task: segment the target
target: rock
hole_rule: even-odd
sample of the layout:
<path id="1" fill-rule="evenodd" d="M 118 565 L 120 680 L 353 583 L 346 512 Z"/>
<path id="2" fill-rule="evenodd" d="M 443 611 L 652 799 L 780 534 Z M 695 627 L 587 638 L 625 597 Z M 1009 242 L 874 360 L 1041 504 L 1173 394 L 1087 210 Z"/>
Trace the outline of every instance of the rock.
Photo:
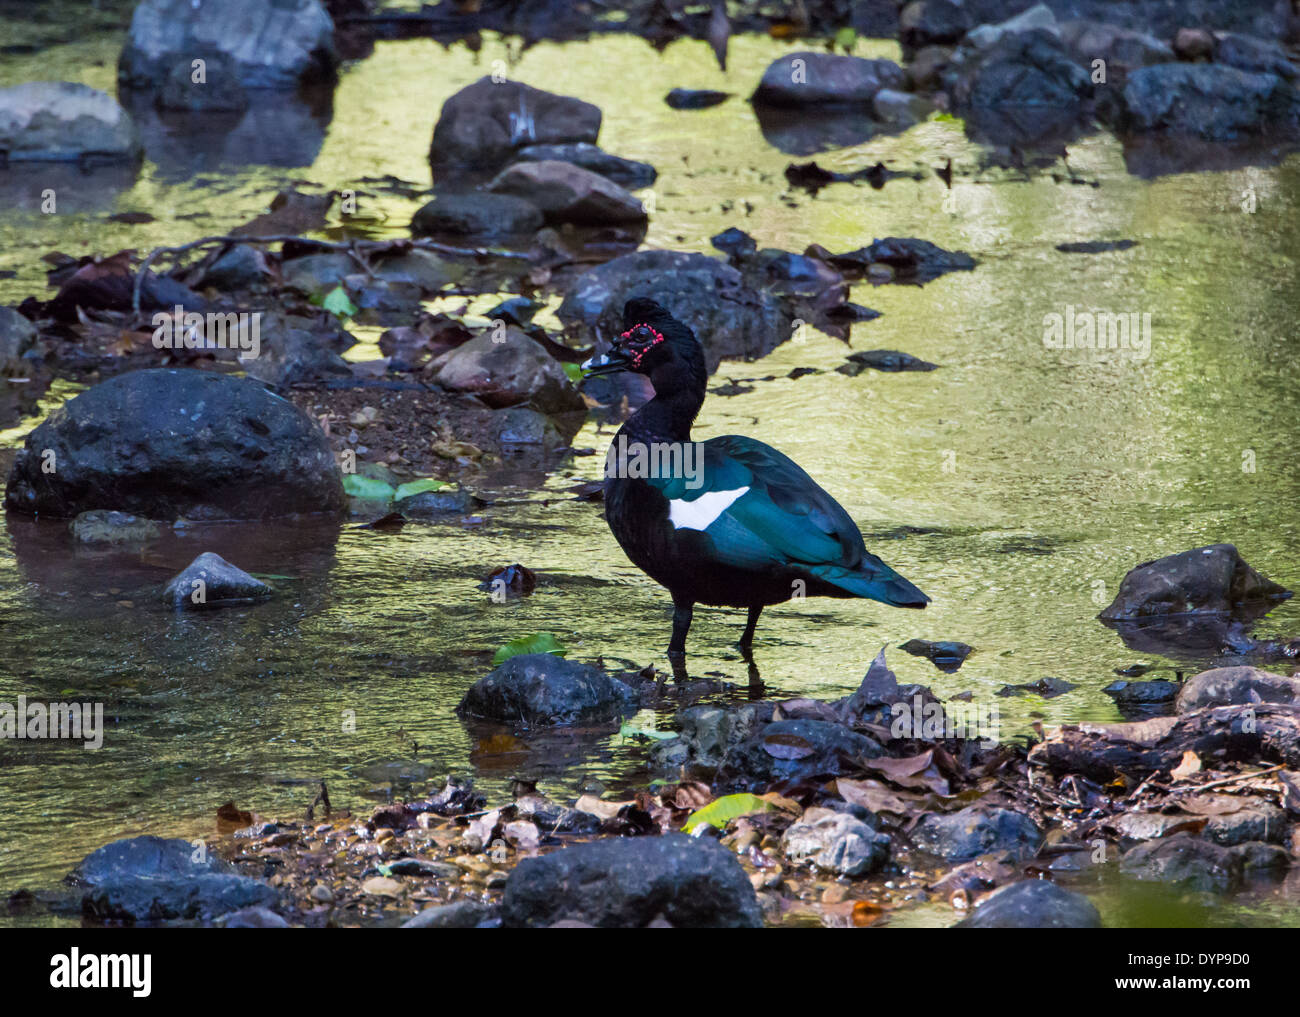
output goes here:
<path id="1" fill-rule="evenodd" d="M 1277 843 L 1283 840 L 1288 825 L 1286 813 L 1270 803 L 1260 800 L 1252 807 L 1221 815 L 1210 815 L 1202 834 L 1205 838 L 1223 846 L 1243 845 L 1248 842 L 1270 842 Z"/>
<path id="2" fill-rule="evenodd" d="M 1001 697 L 1006 697 L 1020 695 L 1027 693 L 1038 695 L 1045 699 L 1049 699 L 1066 693 L 1077 687 L 1075 683 L 1053 676 L 1047 676 L 1033 682 L 1011 685 L 1004 685 L 995 694 Z"/>
<path id="3" fill-rule="evenodd" d="M 670 293 L 669 312 L 692 328 L 703 349 L 711 373 L 723 359 L 761 357 L 792 336 L 791 319 L 774 296 L 749 286 L 739 270 L 715 258 L 699 253 L 656 250 L 642 250 L 618 257 L 581 274 L 570 288 L 556 314 L 566 323 L 582 326 L 594 335 L 612 337 L 622 331 L 623 304 L 635 296 L 663 299 Z"/>
<path id="4" fill-rule="evenodd" d="M 232 60 L 239 83 L 247 89 L 291 89 L 304 82 L 332 80 L 338 59 L 334 46 L 333 21 L 319 0 L 224 0 L 220 3 L 194 3 L 190 0 L 142 0 L 134 11 L 128 40 L 119 59 L 118 80 L 129 87 L 157 89 L 177 65 L 215 51 Z"/>
<path id="5" fill-rule="evenodd" d="M 163 592 L 164 602 L 177 609 L 194 609 L 252 603 L 269 598 L 273 592 L 270 587 L 212 552 L 204 552 L 167 583 Z"/>
<path id="6" fill-rule="evenodd" d="M 504 165 L 520 148 L 540 144 L 595 143 L 600 130 L 601 113 L 598 107 L 578 99 L 551 93 L 511 80 L 494 82 L 491 77 L 483 77 L 450 97 L 444 104 L 433 134 L 429 160 L 435 168 L 490 168 Z"/>
<path id="7" fill-rule="evenodd" d="M 1248 665 L 1212 669 L 1199 673 L 1184 683 L 1177 695 L 1176 712 L 1183 714 L 1208 707 L 1260 703 L 1300 704 L 1300 679 L 1273 674 Z"/>
<path id="8" fill-rule="evenodd" d="M 1243 877 L 1249 879 L 1257 876 L 1262 873 L 1277 874 L 1289 868 L 1292 861 L 1291 855 L 1283 846 L 1256 842 L 1246 842 L 1234 846 L 1228 849 L 1240 864 Z"/>
<path id="9" fill-rule="evenodd" d="M 959 0 L 914 0 L 902 8 L 900 15 L 900 38 L 904 45 L 912 49 L 934 44 L 954 43 L 961 39 L 972 26 L 971 16 Z"/>
<path id="10" fill-rule="evenodd" d="M 38 329 L 29 319 L 10 307 L 0 306 L 0 365 L 21 359 L 25 353 L 34 347 L 38 339 Z"/>
<path id="11" fill-rule="evenodd" d="M 1107 84 L 1113 84 L 1138 68 L 1175 61 L 1176 57 L 1172 49 L 1165 43 L 1151 35 L 1105 23 L 1085 20 L 1072 20 L 1060 25 L 1059 37 L 1067 53 L 1091 74 L 1094 60 L 1104 60 Z"/>
<path id="12" fill-rule="evenodd" d="M 395 257 L 385 258 L 373 265 L 374 277 L 389 286 L 396 288 L 406 284 L 416 287 L 422 295 L 433 295 L 464 277 L 462 267 L 429 251 L 414 249 Z"/>
<path id="13" fill-rule="evenodd" d="M 710 839 L 671 835 L 611 839 L 573 845 L 539 857 L 522 859 L 506 881 L 502 913 L 505 927 L 545 927 L 560 921 L 576 921 L 603 928 L 645 927 L 659 919 L 682 928 L 757 928 L 763 925 L 756 896 L 743 870 L 733 854 Z"/>
<path id="14" fill-rule="evenodd" d="M 470 687 L 456 710 L 460 716 L 525 727 L 541 727 L 561 725 L 597 725 L 613 721 L 635 708 L 636 694 L 631 688 L 596 667 L 566 660 L 551 654 L 525 654 L 512 657 Z"/>
<path id="15" fill-rule="evenodd" d="M 957 924 L 956 928 L 1102 928 L 1102 922 L 1096 907 L 1083 895 L 1060 887 L 1044 879 L 1026 879 L 1000 887 L 981 899 L 968 917 Z"/>
<path id="16" fill-rule="evenodd" d="M 311 318 L 271 311 L 264 314 L 262 325 L 264 332 L 261 349 L 257 357 L 243 362 L 246 373 L 251 378 L 282 388 L 301 383 L 311 383 L 333 378 L 352 378 L 352 367 L 340 354 L 355 344 L 355 339 L 340 327 L 333 316 L 324 315 Z"/>
<path id="17" fill-rule="evenodd" d="M 1216 40 L 1211 32 L 1203 28 L 1182 27 L 1175 33 L 1172 44 L 1173 50 L 1179 59 L 1187 61 L 1208 60 L 1212 59 Z"/>
<path id="18" fill-rule="evenodd" d="M 1245 562 L 1232 544 L 1216 544 L 1141 563 L 1126 574 L 1113 601 L 1098 617 L 1104 621 L 1127 621 L 1174 614 L 1203 613 L 1229 614 L 1241 610 L 1265 607 L 1290 596 L 1289 591 L 1264 577 Z"/>
<path id="19" fill-rule="evenodd" d="M 513 407 L 498 411 L 499 424 L 496 436 L 498 441 L 504 446 L 538 446 L 545 449 L 566 446 L 573 435 L 561 431 L 552 419 L 539 412 L 523 407 Z"/>
<path id="20" fill-rule="evenodd" d="M 235 873 L 230 866 L 188 840 L 142 836 L 113 842 L 86 856 L 70 878 L 75 885 L 82 887 L 82 908 L 85 915 L 101 920 L 139 922 L 184 919 L 208 919 L 245 908 L 274 906 L 278 898 L 276 891 L 264 883 Z"/>
<path id="21" fill-rule="evenodd" d="M 0 152 L 4 152 L 9 163 L 83 160 L 134 161 L 140 159 L 142 148 L 137 129 L 130 115 L 108 94 L 78 83 L 41 81 L 0 89 Z"/>
<path id="22" fill-rule="evenodd" d="M 239 67 L 231 57 L 217 50 L 203 56 L 204 68 L 200 80 L 195 80 L 199 75 L 190 56 L 176 62 L 166 77 L 156 98 L 156 104 L 160 109 L 187 112 L 242 112 L 249 107 L 249 97 L 239 79 Z"/>
<path id="23" fill-rule="evenodd" d="M 782 838 L 784 852 L 793 862 L 808 859 L 818 868 L 841 875 L 854 877 L 866 875 L 881 868 L 889 858 L 890 838 L 854 816 L 828 809 L 813 808 L 806 811 L 802 817 L 788 828 Z"/>
<path id="24" fill-rule="evenodd" d="M 816 106 L 847 107 L 869 104 L 877 92 L 884 88 L 901 89 L 904 82 L 903 70 L 891 60 L 869 59 L 802 50 L 779 58 L 769 65 L 750 101 L 757 105 L 788 107 Z"/>
<path id="25" fill-rule="evenodd" d="M 489 329 L 447 353 L 434 379 L 440 386 L 451 391 L 471 393 L 493 409 L 527 404 L 539 412 L 549 415 L 585 412 L 585 405 L 560 364 L 541 345 L 515 326 L 508 326 L 503 330 Z"/>
<path id="26" fill-rule="evenodd" d="M 473 929 L 492 918 L 493 908 L 470 901 L 459 901 L 454 903 L 427 907 L 402 924 L 402 928 Z"/>
<path id="27" fill-rule="evenodd" d="M 461 870 L 449 863 L 432 861 L 411 857 L 398 859 L 387 864 L 387 868 L 390 875 L 401 876 L 439 877 L 447 879 L 458 879 Z"/>
<path id="28" fill-rule="evenodd" d="M 156 522 L 125 513 L 108 510 L 92 510 L 79 514 L 69 526 L 75 540 L 81 543 L 129 543 L 142 542 L 159 537 L 163 529 Z"/>
<path id="29" fill-rule="evenodd" d="M 412 520 L 423 520 L 440 518 L 452 514 L 462 515 L 473 511 L 483 505 L 482 501 L 463 488 L 455 488 L 436 491 L 425 491 L 400 499 L 392 505 L 393 510 Z"/>
<path id="30" fill-rule="evenodd" d="M 1056 35 L 1040 27 L 1026 31 L 1008 32 L 983 49 L 963 46 L 956 52 L 943 80 L 957 108 L 976 110 L 1020 109 L 1036 107 L 1068 108 L 1077 106 L 1092 95 L 1091 77 L 1066 52 Z"/>
<path id="31" fill-rule="evenodd" d="M 912 60 L 905 68 L 906 85 L 912 92 L 929 92 L 938 89 L 942 83 L 942 76 L 951 61 L 953 49 L 945 46 L 926 46 L 917 52 Z"/>
<path id="32" fill-rule="evenodd" d="M 885 88 L 876 93 L 872 101 L 873 114 L 880 120 L 893 124 L 910 125 L 924 121 L 934 109 L 933 105 L 923 98 L 911 93 Z"/>
<path id="33" fill-rule="evenodd" d="M 757 244 L 754 238 L 747 233 L 735 227 L 731 227 L 711 237 L 711 243 L 713 247 L 727 255 L 733 264 L 757 252 Z"/>
<path id="34" fill-rule="evenodd" d="M 286 260 L 280 265 L 284 283 L 308 295 L 321 295 L 337 287 L 350 275 L 357 271 L 358 265 L 345 251 L 310 254 Z"/>
<path id="35" fill-rule="evenodd" d="M 1113 698 L 1122 715 L 1127 719 L 1167 712 L 1171 709 L 1181 687 L 1179 683 L 1160 679 L 1146 682 L 1117 681 L 1106 687 L 1102 691 Z"/>
<path id="36" fill-rule="evenodd" d="M 730 97 L 730 93 L 713 90 L 696 90 L 681 88 L 673 88 L 665 98 L 665 102 L 673 109 L 700 109 L 712 107 L 720 104 Z"/>
<path id="37" fill-rule="evenodd" d="M 899 647 L 913 656 L 921 656 L 931 661 L 938 668 L 946 673 L 952 673 L 959 669 L 974 648 L 970 645 L 955 641 L 929 641 L 917 639 L 911 639 Z"/>
<path id="38" fill-rule="evenodd" d="M 1168 882 L 1193 890 L 1225 892 L 1240 881 L 1242 869 L 1240 858 L 1228 849 L 1186 833 L 1179 833 L 1169 837 L 1140 843 L 1125 853 L 1120 862 L 1121 871 L 1142 880 Z"/>
<path id="39" fill-rule="evenodd" d="M 862 759 L 880 756 L 884 751 L 875 740 L 838 723 L 807 718 L 782 720 L 765 725 L 733 749 L 724 761 L 723 774 L 749 788 L 780 780 L 798 780 L 815 775 L 840 775 L 852 771 Z"/>
<path id="40" fill-rule="evenodd" d="M 417 235 L 439 235 L 484 238 L 507 237 L 533 233 L 543 225 L 544 217 L 541 211 L 529 201 L 512 195 L 481 192 L 469 192 L 439 195 L 416 212 L 411 223 L 411 231 Z"/>
<path id="41" fill-rule="evenodd" d="M 844 364 L 836 368 L 837 372 L 850 376 L 856 376 L 865 370 L 870 369 L 892 373 L 911 371 L 926 372 L 936 370 L 939 366 L 903 352 L 888 350 L 857 351 L 849 356 Z"/>
<path id="42" fill-rule="evenodd" d="M 1136 133 L 1161 132 L 1213 141 L 1231 140 L 1243 134 L 1257 134 L 1295 125 L 1300 116 L 1300 100 L 1283 79 L 1271 74 L 1252 73 L 1221 65 L 1173 63 L 1142 68 L 1129 75 L 1114 107 L 1105 114 L 1117 130 Z"/>
<path id="43" fill-rule="evenodd" d="M 201 287 L 210 287 L 225 291 L 244 289 L 260 284 L 270 278 L 271 272 L 264 253 L 256 247 L 243 244 L 235 244 L 223 251 L 203 273 L 200 283 Z"/>
<path id="44" fill-rule="evenodd" d="M 1036 29 L 1040 29 L 1055 37 L 1060 38 L 1060 32 L 1053 11 L 1044 4 L 1040 3 L 1000 23 L 983 24 L 970 30 L 962 39 L 962 46 L 981 50 L 988 49 L 1005 37 Z"/>
<path id="45" fill-rule="evenodd" d="M 914 238 L 887 237 L 875 240 L 871 245 L 851 252 L 830 256 L 829 261 L 832 266 L 847 274 L 855 272 L 865 274 L 871 265 L 887 265 L 893 270 L 898 280 L 921 283 L 928 282 L 950 271 L 973 270 L 977 262 L 968 254 L 961 251 L 948 251 L 928 241 Z"/>
<path id="46" fill-rule="evenodd" d="M 646 213 L 640 201 L 626 190 L 605 177 L 567 162 L 547 161 L 515 163 L 503 170 L 488 186 L 490 192 L 523 198 L 536 206 L 550 222 L 584 225 L 600 225 L 645 221 Z"/>
<path id="47" fill-rule="evenodd" d="M 8 478 L 6 504 L 12 511 L 68 518 L 90 509 L 106 508 L 156 519 L 257 519 L 307 513 L 339 514 L 346 505 L 340 478 L 328 441 L 315 422 L 292 404 L 253 382 L 198 370 L 150 369 L 116 376 L 76 395 L 33 430 L 15 459 Z"/>
<path id="48" fill-rule="evenodd" d="M 572 164 L 601 176 L 624 188 L 637 189 L 651 186 L 657 178 L 657 171 L 652 164 L 619 157 L 606 152 L 594 144 L 584 143 L 529 145 L 518 150 L 515 160 L 525 162 L 558 161 Z"/>
<path id="49" fill-rule="evenodd" d="M 1237 33 L 1224 33 L 1217 38 L 1214 49 L 1214 59 L 1216 63 L 1227 65 L 1245 71 L 1272 74 L 1289 81 L 1297 77 L 1297 69 L 1282 48 L 1273 42 Z"/>
<path id="50" fill-rule="evenodd" d="M 1036 855 L 1043 841 L 1043 833 L 1028 816 L 1006 809 L 974 805 L 955 813 L 925 815 L 913 830 L 913 839 L 919 848 L 951 861 L 967 861 L 983 854 L 1008 852 L 1017 859 L 1026 859 Z"/>
<path id="51" fill-rule="evenodd" d="M 290 928 L 290 924 L 283 917 L 267 908 L 263 907 L 247 907 L 227 914 L 217 919 L 215 924 L 221 927 L 229 929 L 236 928 Z"/>

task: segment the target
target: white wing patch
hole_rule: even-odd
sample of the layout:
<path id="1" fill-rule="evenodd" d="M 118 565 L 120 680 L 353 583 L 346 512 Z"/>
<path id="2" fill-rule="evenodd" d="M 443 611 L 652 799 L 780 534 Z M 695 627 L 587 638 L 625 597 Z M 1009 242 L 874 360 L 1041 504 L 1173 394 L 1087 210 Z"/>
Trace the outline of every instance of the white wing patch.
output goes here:
<path id="1" fill-rule="evenodd" d="M 687 528 L 703 531 L 725 512 L 727 508 L 751 489 L 747 486 L 736 490 L 708 492 L 693 500 L 678 499 L 670 500 L 669 507 L 669 518 L 675 529 Z"/>

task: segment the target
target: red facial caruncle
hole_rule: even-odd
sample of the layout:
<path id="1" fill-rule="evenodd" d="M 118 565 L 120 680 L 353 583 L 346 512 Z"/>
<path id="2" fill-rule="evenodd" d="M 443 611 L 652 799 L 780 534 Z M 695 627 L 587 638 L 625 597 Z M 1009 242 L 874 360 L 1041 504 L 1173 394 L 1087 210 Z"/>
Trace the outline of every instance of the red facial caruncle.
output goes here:
<path id="1" fill-rule="evenodd" d="M 639 367 L 643 356 L 656 345 L 664 341 L 665 336 L 650 325 L 643 323 L 634 326 L 621 334 L 620 338 L 625 341 L 631 341 L 635 333 L 642 348 L 633 352 L 632 367 Z"/>

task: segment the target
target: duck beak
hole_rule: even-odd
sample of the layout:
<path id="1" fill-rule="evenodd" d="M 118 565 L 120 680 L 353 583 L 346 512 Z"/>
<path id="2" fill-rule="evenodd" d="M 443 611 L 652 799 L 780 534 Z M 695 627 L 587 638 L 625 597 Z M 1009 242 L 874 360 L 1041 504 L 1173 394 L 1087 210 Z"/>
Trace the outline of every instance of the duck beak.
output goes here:
<path id="1" fill-rule="evenodd" d="M 616 347 L 604 354 L 598 354 L 582 363 L 581 368 L 585 377 L 604 375 L 615 373 L 627 369 L 630 362 L 628 357 Z"/>

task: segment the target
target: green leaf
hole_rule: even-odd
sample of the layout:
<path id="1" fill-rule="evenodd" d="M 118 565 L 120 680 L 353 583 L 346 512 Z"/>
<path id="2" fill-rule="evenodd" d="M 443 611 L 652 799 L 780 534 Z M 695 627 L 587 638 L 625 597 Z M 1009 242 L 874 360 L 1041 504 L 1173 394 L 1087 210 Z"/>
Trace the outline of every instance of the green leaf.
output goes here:
<path id="1" fill-rule="evenodd" d="M 692 813 L 682 826 L 683 832 L 692 833 L 698 826 L 713 826 L 724 830 L 729 821 L 737 817 L 770 810 L 774 808 L 772 804 L 753 794 L 741 793 L 721 797 Z"/>
<path id="2" fill-rule="evenodd" d="M 249 574 L 255 578 L 263 581 L 270 580 L 293 580 L 294 577 L 286 575 L 267 573 L 254 572 Z"/>
<path id="3" fill-rule="evenodd" d="M 343 479 L 343 488 L 348 495 L 362 498 L 391 500 L 394 495 L 394 490 L 391 485 L 381 480 L 359 474 L 344 474 Z"/>
<path id="4" fill-rule="evenodd" d="M 932 122 L 951 123 L 961 127 L 964 123 L 962 119 L 946 111 L 934 111 L 928 119 Z"/>
<path id="5" fill-rule="evenodd" d="M 858 35 L 855 29 L 850 26 L 847 26 L 840 29 L 835 33 L 834 40 L 834 45 L 839 48 L 847 52 L 851 51 L 856 43 Z"/>
<path id="6" fill-rule="evenodd" d="M 584 376 L 581 366 L 576 363 L 563 363 L 562 368 L 572 384 L 576 386 L 581 382 Z"/>
<path id="7" fill-rule="evenodd" d="M 418 478 L 418 479 L 404 483 L 397 488 L 393 500 L 398 500 L 427 491 L 438 491 L 450 485 L 445 482 L 431 478 Z"/>
<path id="8" fill-rule="evenodd" d="M 623 723 L 620 728 L 620 736 L 624 738 L 633 737 L 641 737 L 656 740 L 668 740 L 678 737 L 675 733 L 659 731 L 653 728 L 643 728 L 630 723 Z"/>
<path id="9" fill-rule="evenodd" d="M 565 656 L 567 652 L 552 633 L 544 632 L 525 636 L 521 636 L 506 643 L 497 650 L 492 659 L 492 665 L 498 665 L 516 655 L 540 653 L 550 653 L 560 656 Z"/>
<path id="10" fill-rule="evenodd" d="M 347 318 L 354 317 L 358 311 L 357 307 L 351 300 L 343 286 L 339 285 L 329 292 L 322 298 L 320 306 L 325 310 L 341 318 Z"/>

